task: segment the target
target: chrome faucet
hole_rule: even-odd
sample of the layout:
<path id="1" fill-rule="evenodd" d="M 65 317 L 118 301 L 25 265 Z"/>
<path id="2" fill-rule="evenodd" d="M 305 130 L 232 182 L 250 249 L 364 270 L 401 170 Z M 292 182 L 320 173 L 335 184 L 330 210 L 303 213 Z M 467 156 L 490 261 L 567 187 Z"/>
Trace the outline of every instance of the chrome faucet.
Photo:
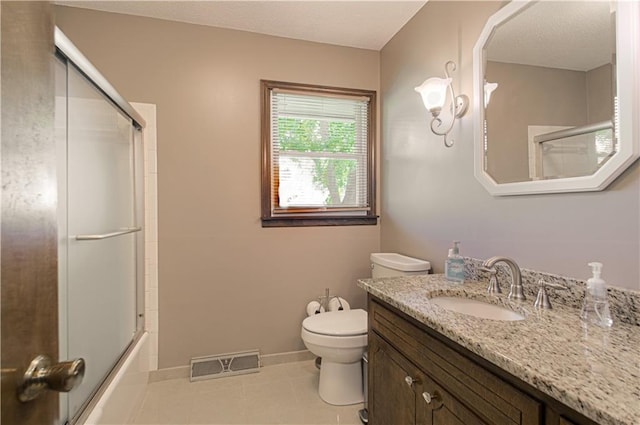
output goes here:
<path id="1" fill-rule="evenodd" d="M 526 299 L 523 292 L 523 288 L 522 284 L 520 268 L 514 260 L 506 257 L 496 256 L 485 260 L 482 266 L 488 269 L 493 268 L 495 264 L 499 262 L 503 262 L 509 266 L 511 271 L 512 281 L 509 294 L 508 295 L 508 299 L 524 300 Z"/>

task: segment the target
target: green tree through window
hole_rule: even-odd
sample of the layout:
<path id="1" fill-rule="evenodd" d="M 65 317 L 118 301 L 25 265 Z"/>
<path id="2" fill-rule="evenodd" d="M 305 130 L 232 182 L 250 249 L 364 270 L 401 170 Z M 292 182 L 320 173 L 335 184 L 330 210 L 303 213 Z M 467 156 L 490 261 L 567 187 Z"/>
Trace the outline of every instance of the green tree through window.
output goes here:
<path id="1" fill-rule="evenodd" d="M 324 152 L 353 154 L 356 141 L 356 128 L 354 122 L 345 122 L 289 118 L 283 117 L 278 119 L 280 148 L 281 155 L 289 151 L 298 152 Z M 333 205 L 350 205 L 355 202 L 356 190 L 355 191 L 357 162 L 355 160 L 328 158 L 313 158 L 315 168 L 313 180 L 319 189 L 325 189 L 328 193 L 326 204 Z M 301 161 L 294 157 L 293 162 Z"/>

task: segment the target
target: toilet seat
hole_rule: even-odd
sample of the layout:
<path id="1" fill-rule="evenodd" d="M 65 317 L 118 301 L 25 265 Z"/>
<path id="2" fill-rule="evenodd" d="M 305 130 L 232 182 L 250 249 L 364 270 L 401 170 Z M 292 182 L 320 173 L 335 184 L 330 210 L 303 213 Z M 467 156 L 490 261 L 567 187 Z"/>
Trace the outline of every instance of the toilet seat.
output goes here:
<path id="1" fill-rule="evenodd" d="M 353 310 L 334 311 L 317 314 L 304 319 L 302 325 L 304 330 L 311 333 L 328 336 L 339 337 L 346 337 L 351 336 L 366 335 L 367 331 L 367 312 L 361 309 L 355 309 Z"/>

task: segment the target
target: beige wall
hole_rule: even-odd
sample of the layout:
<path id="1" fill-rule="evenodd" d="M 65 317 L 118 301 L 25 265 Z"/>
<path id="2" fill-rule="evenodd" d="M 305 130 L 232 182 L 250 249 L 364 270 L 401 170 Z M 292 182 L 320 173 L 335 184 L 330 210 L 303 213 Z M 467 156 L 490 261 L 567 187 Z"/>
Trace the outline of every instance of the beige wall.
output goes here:
<path id="1" fill-rule="evenodd" d="M 356 287 L 356 278 L 369 275 L 369 254 L 379 250 L 379 226 L 311 228 L 260 228 L 260 188 L 259 79 L 265 79 L 379 90 L 379 53 L 188 24 L 62 7 L 56 8 L 56 23 L 129 101 L 157 104 L 159 228 L 159 368 L 187 365 L 191 357 L 258 348 L 265 354 L 305 349 L 299 335 L 306 303 L 324 292 L 325 287 L 347 299 L 355 307 L 365 307 L 365 293 Z"/>
<path id="2" fill-rule="evenodd" d="M 588 95 L 586 73 L 584 72 L 525 65 L 487 61 L 486 80 L 499 83 L 498 88 L 492 93 L 491 101 L 486 110 L 487 132 L 489 136 L 488 149 L 488 172 L 497 181 L 503 183 L 525 181 L 529 180 L 529 168 L 528 129 L 530 125 L 551 126 L 578 126 L 588 123 Z"/>
<path id="3" fill-rule="evenodd" d="M 488 161 L 488 172 L 497 181 L 503 183 L 529 180 L 528 127 L 532 125 L 549 126 L 576 126 L 612 119 L 613 106 L 611 74 L 612 70 L 611 65 L 604 65 L 588 72 L 488 61 L 485 75 L 487 81 L 500 83 L 498 89 L 492 94 L 491 101 L 486 111 L 487 131 L 489 135 Z"/>
<path id="4" fill-rule="evenodd" d="M 452 239 L 461 240 L 461 254 L 483 259 L 495 255 L 507 255 L 515 259 L 522 267 L 581 278 L 590 277 L 587 261 L 599 260 L 604 263 L 603 277 L 611 285 L 640 289 L 639 257 L 640 175 L 637 162 L 603 192 L 501 197 L 492 197 L 473 176 L 473 110 L 454 126 L 455 147 L 448 149 L 443 146 L 442 139 L 429 132 L 427 113 L 413 88 L 430 76 L 442 76 L 444 62 L 455 59 L 460 66 L 454 74 L 456 88 L 473 97 L 472 51 L 477 38 L 489 16 L 499 9 L 501 2 L 474 2 L 430 1 L 418 13 L 381 51 L 382 143 L 382 192 L 381 247 L 382 251 L 395 251 L 431 260 L 437 272 L 442 272 L 444 260 Z"/>
<path id="5" fill-rule="evenodd" d="M 613 66 L 610 64 L 606 64 L 591 70 L 586 73 L 586 77 L 588 97 L 588 107 L 589 123 L 599 122 L 612 119 L 614 111 L 613 104 L 613 92 L 615 87 L 613 80 Z"/>

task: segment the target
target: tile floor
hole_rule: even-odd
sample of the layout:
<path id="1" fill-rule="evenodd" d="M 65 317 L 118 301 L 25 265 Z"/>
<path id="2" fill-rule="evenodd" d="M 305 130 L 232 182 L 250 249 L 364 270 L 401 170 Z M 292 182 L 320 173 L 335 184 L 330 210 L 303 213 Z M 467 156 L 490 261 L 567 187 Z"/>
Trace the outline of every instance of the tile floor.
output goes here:
<path id="1" fill-rule="evenodd" d="M 198 424 L 248 424 L 255 425 L 278 424 L 340 424 L 361 425 L 357 412 L 363 408 L 362 404 L 338 407 L 324 403 L 317 394 L 319 371 L 315 366 L 314 360 L 306 361 L 264 367 L 257 373 L 208 380 L 190 383 L 188 379 L 174 379 L 149 384 L 142 406 L 135 419 L 134 424 L 170 424 L 175 425 Z"/>

